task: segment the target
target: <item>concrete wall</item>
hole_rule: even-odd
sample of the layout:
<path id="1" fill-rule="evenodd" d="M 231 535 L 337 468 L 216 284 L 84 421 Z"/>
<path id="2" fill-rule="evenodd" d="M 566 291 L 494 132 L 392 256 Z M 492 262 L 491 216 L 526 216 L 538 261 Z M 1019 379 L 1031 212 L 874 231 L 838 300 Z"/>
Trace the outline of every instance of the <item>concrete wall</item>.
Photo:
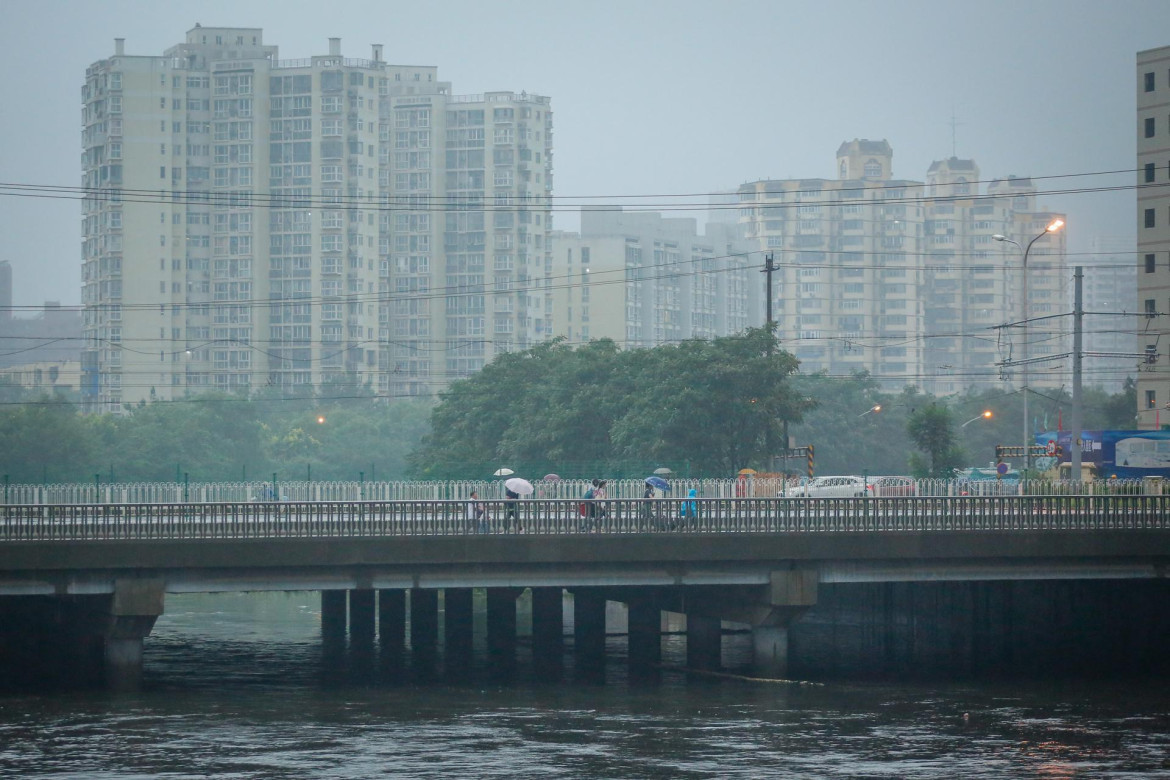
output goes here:
<path id="1" fill-rule="evenodd" d="M 1011 581 L 821 584 L 817 604 L 789 627 L 789 670 L 794 678 L 850 678 L 1100 676 L 1170 672 L 1170 616 L 1164 608 L 1170 601 L 1170 580 Z"/>

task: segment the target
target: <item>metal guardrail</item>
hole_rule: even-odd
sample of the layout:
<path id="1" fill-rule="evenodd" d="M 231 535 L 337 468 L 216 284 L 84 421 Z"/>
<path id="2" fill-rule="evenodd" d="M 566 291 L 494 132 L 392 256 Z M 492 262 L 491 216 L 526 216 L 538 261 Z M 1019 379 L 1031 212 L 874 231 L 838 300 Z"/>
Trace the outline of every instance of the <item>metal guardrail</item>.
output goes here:
<path id="1" fill-rule="evenodd" d="M 41 505 L 246 502 L 278 499 L 298 502 L 345 501 L 461 500 L 475 490 L 482 499 L 503 498 L 503 478 L 488 480 L 399 481 L 257 481 L 187 483 L 181 482 L 125 483 L 5 484 L 1 496 L 3 505 Z M 913 481 L 913 495 L 940 497 L 1014 495 L 1045 496 L 1120 495 L 1157 494 L 1170 495 L 1170 480 L 1101 480 L 1090 482 L 1039 480 L 1018 481 L 918 479 Z M 745 479 L 670 479 L 670 498 L 683 498 L 692 487 L 701 498 L 768 498 L 777 496 L 784 483 L 780 478 L 769 477 Z M 587 479 L 564 479 L 555 481 L 533 480 L 535 499 L 570 499 L 582 497 L 590 486 Z M 609 480 L 607 488 L 610 499 L 634 499 L 642 497 L 645 483 L 638 479 Z"/>
<path id="2" fill-rule="evenodd" d="M 872 498 L 833 498 L 613 499 L 596 503 L 597 516 L 583 516 L 578 499 L 523 499 L 515 502 L 483 501 L 489 515 L 484 525 L 469 517 L 466 501 L 432 500 L 311 502 L 251 502 L 139 504 L 9 505 L 0 510 L 0 542 L 48 541 L 179 540 L 269 538 L 351 538 L 407 536 L 464 536 L 482 534 L 695 533 L 782 534 L 840 532 L 902 532 L 1170 530 L 1170 497 L 1159 495 L 1129 496 L 1039 496 Z"/>

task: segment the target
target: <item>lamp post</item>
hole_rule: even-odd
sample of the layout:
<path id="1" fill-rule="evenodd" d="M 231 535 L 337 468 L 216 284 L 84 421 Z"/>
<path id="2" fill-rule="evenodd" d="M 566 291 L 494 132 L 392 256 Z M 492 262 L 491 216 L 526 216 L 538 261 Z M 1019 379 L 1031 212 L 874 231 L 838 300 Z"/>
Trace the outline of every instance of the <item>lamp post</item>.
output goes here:
<path id="1" fill-rule="evenodd" d="M 1060 229 L 1066 223 L 1061 219 L 1054 219 L 1043 231 L 1034 237 L 1023 247 L 1016 241 L 1001 234 L 992 235 L 993 240 L 1012 244 L 1022 250 L 1022 275 L 1021 284 L 1022 302 L 1021 306 L 1022 312 L 1021 320 L 1022 334 L 1022 358 L 1020 362 L 1022 367 L 1021 391 L 1023 395 L 1023 472 L 1025 480 L 1030 463 L 1030 443 L 1028 411 L 1028 380 L 1029 368 L 1028 359 L 1029 345 L 1028 336 L 1029 313 L 1027 261 L 1031 249 L 1037 240 Z"/>
<path id="2" fill-rule="evenodd" d="M 877 413 L 881 412 L 882 408 L 881 404 L 877 404 L 872 407 L 858 416 L 859 418 L 867 415 L 871 413 Z"/>
<path id="3" fill-rule="evenodd" d="M 983 419 L 991 419 L 993 416 L 993 412 L 990 410 L 986 410 L 979 415 L 963 423 L 959 428 L 964 428 L 971 423 Z"/>

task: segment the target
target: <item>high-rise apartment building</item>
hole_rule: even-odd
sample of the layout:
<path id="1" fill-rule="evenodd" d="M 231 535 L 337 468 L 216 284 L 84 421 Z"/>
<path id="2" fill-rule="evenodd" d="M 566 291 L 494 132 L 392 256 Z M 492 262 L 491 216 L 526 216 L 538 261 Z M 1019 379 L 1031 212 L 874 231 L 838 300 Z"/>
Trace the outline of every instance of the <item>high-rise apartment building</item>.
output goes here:
<path id="1" fill-rule="evenodd" d="M 645 348 L 692 338 L 710 338 L 732 335 L 761 324 L 762 282 L 759 253 L 739 238 L 734 225 L 708 224 L 705 235 L 698 234 L 696 220 L 689 218 L 666 218 L 655 212 L 624 212 L 619 209 L 584 209 L 581 216 L 581 233 L 555 232 L 552 236 L 552 273 L 554 332 L 574 343 L 608 337 L 624 347 Z"/>
<path id="2" fill-rule="evenodd" d="M 1133 239 L 1114 237 L 1097 237 L 1090 242 L 1090 260 L 1083 266 L 1082 307 L 1087 314 L 1083 319 L 1083 382 L 1086 387 L 1098 387 L 1110 393 L 1121 393 L 1126 379 L 1137 375 L 1139 357 L 1135 330 L 1137 269 L 1134 261 Z"/>
<path id="3" fill-rule="evenodd" d="M 1138 347 L 1144 353 L 1136 384 L 1138 426 L 1143 429 L 1155 429 L 1170 425 L 1170 321 L 1170 201 L 1170 193 L 1165 186 L 1170 177 L 1170 110 L 1170 46 L 1138 52 L 1136 73 L 1137 110 L 1136 129 L 1138 185 L 1137 192 L 1137 299 L 1146 318 L 1138 323 Z"/>
<path id="4" fill-rule="evenodd" d="M 889 390 L 911 385 L 940 395 L 1015 379 L 1012 361 L 1020 361 L 1021 333 L 1001 326 L 1061 310 L 1068 281 L 1063 267 L 1064 233 L 1052 234 L 1035 245 L 1029 256 L 1029 305 L 1026 316 L 1022 301 L 1021 248 L 1058 215 L 1035 208 L 1035 188 L 1029 179 L 1009 178 L 981 186 L 980 171 L 973 161 L 955 158 L 933 163 L 924 181 L 896 179 L 892 172 L 893 150 L 886 141 L 855 140 L 841 145 L 837 153 L 838 179 L 762 180 L 739 187 L 740 221 L 745 237 L 773 256 L 777 266 L 772 303 L 782 342 L 801 360 L 802 371 L 846 375 L 866 371 Z M 1031 384 L 1059 386 L 1064 363 L 1049 371 L 1043 358 L 1050 354 L 1056 364 L 1068 336 L 1041 328 L 1043 335 L 1030 334 Z M 994 241 L 997 233 L 1016 243 Z"/>
<path id="5" fill-rule="evenodd" d="M 129 56 L 119 38 L 113 56 L 90 65 L 83 88 L 83 301 L 84 307 L 83 402 L 90 411 L 112 411 L 137 400 L 174 398 L 211 389 L 247 391 L 266 386 L 289 392 L 340 385 L 368 385 L 386 396 L 427 395 L 455 378 L 477 371 L 498 352 L 527 347 L 549 335 L 547 294 L 534 283 L 547 264 L 552 178 L 552 116 L 548 97 L 509 92 L 455 96 L 434 67 L 389 65 L 375 44 L 368 60 L 343 57 L 339 39 L 330 39 L 328 54 L 284 61 L 256 28 L 196 28 L 160 56 Z"/>

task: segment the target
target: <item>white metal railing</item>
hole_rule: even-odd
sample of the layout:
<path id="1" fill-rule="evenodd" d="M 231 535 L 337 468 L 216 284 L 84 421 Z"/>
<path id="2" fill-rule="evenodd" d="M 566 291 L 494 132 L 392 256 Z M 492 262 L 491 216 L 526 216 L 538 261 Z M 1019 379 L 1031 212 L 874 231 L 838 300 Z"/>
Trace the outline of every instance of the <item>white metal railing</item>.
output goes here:
<path id="1" fill-rule="evenodd" d="M 279 500 L 302 502 L 358 501 L 463 501 L 475 490 L 483 500 L 504 498 L 504 478 L 485 480 L 395 481 L 281 481 L 100 483 L 28 484 L 3 484 L 0 505 L 101 505 L 248 502 Z M 1170 495 L 1170 480 L 1101 480 L 1090 482 L 1031 480 L 1025 482 L 988 480 L 977 481 L 921 479 L 881 497 L 1059 496 Z M 681 499 L 693 488 L 700 499 L 775 498 L 783 486 L 783 480 L 771 477 L 742 479 L 668 479 L 670 491 L 656 493 L 659 497 Z M 589 479 L 533 480 L 534 499 L 581 499 L 590 487 Z M 646 487 L 642 479 L 609 479 L 605 488 L 609 499 L 640 499 Z"/>
<path id="2" fill-rule="evenodd" d="M 836 532 L 1036 532 L 1137 530 L 1170 530 L 1170 495 L 980 496 L 886 498 L 805 498 L 609 499 L 581 507 L 579 501 L 562 499 L 486 500 L 484 519 L 472 518 L 464 500 L 333 501 L 288 501 L 140 504 L 11 505 L 0 508 L 0 542 L 158 540 L 264 538 L 357 538 L 401 536 L 457 536 L 521 532 L 550 535 L 656 533 L 798 534 Z"/>

